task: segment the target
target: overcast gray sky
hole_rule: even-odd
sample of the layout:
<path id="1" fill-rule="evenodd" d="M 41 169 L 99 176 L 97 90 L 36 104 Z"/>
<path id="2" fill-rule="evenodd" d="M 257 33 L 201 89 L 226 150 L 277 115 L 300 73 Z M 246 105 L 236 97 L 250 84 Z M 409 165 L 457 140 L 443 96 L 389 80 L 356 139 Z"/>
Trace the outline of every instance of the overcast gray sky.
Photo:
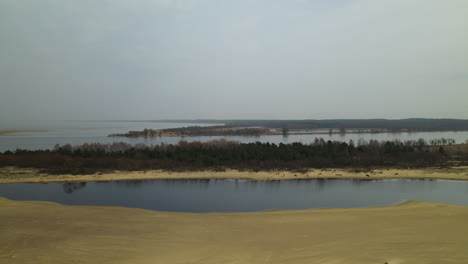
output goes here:
<path id="1" fill-rule="evenodd" d="M 84 0 L 74 1 L 52 0 L 0 0 L 0 121 L 43 119 L 183 119 L 187 118 L 248 119 L 404 118 L 411 117 L 433 117 L 468 118 L 468 0 L 308 0 L 261 0 L 257 1 L 185 0 Z"/>

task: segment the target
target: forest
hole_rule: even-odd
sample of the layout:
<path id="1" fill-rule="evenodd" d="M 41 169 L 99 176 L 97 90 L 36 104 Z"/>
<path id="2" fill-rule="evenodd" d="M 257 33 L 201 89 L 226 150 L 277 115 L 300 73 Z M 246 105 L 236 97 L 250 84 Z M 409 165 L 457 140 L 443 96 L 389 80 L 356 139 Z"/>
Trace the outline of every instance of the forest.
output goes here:
<path id="1" fill-rule="evenodd" d="M 415 141 L 379 141 L 375 140 L 354 142 L 326 141 L 321 138 L 316 138 L 312 144 L 295 143 L 285 144 L 263 143 L 259 142 L 251 143 L 240 143 L 232 141 L 220 140 L 205 142 L 193 142 L 181 141 L 177 144 L 162 144 L 149 146 L 141 144 L 132 145 L 125 143 L 102 144 L 98 143 L 73 146 L 69 145 L 57 145 L 51 150 L 38 150 L 32 151 L 26 150 L 6 151 L 0 155 L 0 166 L 9 166 L 39 168 L 49 173 L 71 173 L 75 174 L 90 173 L 106 170 L 121 170 L 125 171 L 157 169 L 180 171 L 203 170 L 223 170 L 227 169 L 250 170 L 293 170 L 298 171 L 310 168 L 332 168 L 399 167 L 418 167 L 447 166 L 448 162 L 453 162 L 454 158 L 466 163 L 468 157 L 466 153 L 451 155 L 447 153 L 443 145 L 438 146 L 430 145 L 423 139 Z M 448 144 L 449 140 L 439 140 L 435 142 Z"/>

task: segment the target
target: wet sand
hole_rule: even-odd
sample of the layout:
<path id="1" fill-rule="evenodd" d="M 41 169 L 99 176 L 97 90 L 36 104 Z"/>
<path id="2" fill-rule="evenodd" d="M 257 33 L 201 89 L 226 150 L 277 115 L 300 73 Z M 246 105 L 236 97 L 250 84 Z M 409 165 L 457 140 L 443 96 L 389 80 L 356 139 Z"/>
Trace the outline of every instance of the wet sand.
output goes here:
<path id="1" fill-rule="evenodd" d="M 468 258 L 468 223 L 468 207 L 410 201 L 396 206 L 346 209 L 323 209 L 292 211 L 273 211 L 250 213 L 207 213 L 203 214 L 163 212 L 117 207 L 83 206 L 66 206 L 50 202 L 26 201 L 12 201 L 0 197 L 0 263 L 201 263 L 205 264 L 216 263 L 312 263 L 385 264 L 409 263 L 414 264 L 465 263 Z"/>
<path id="2" fill-rule="evenodd" d="M 20 133 L 33 132 L 42 132 L 55 131 L 53 130 L 0 130 L 0 136 L 9 136 L 16 135 Z"/>
<path id="3" fill-rule="evenodd" d="M 375 169 L 371 170 L 347 169 L 311 169 L 306 172 L 302 173 L 287 171 L 261 171 L 257 172 L 232 170 L 220 171 L 175 172 L 158 170 L 142 171 L 124 171 L 100 172 L 89 175 L 73 175 L 69 174 L 53 175 L 41 172 L 37 169 L 25 168 L 6 167 L 0 168 L 0 183 L 34 183 L 57 182 L 109 181 L 130 180 L 167 179 L 236 179 L 259 180 L 277 180 L 300 179 L 437 179 L 468 180 L 468 166 L 459 166 L 461 167 L 445 168 L 403 169 Z"/>

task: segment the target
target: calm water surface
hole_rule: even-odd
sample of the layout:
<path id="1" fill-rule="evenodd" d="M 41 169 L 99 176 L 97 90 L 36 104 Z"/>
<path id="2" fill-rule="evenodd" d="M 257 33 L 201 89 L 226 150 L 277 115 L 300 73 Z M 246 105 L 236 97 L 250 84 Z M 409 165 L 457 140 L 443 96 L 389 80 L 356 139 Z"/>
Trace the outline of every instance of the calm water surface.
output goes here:
<path id="1" fill-rule="evenodd" d="M 124 142 L 132 144 L 143 143 L 143 144 L 176 143 L 182 138 L 153 138 L 149 139 L 145 138 L 119 138 L 107 137 L 108 135 L 118 133 L 125 133 L 129 131 L 139 131 L 146 128 L 153 129 L 159 129 L 180 127 L 193 126 L 195 125 L 200 126 L 214 125 L 212 124 L 173 123 L 120 121 L 58 121 L 27 125 L 21 124 L 12 127 L 0 125 L 0 129 L 38 130 L 59 129 L 55 131 L 15 133 L 17 134 L 6 136 L 0 136 L 0 151 L 20 149 L 27 149 L 31 150 L 42 149 L 51 149 L 57 144 L 63 145 L 68 144 L 77 145 L 87 143 L 103 143 Z"/>
<path id="2" fill-rule="evenodd" d="M 51 201 L 69 205 L 89 205 L 120 206 L 165 211 L 192 212 L 241 212 L 277 209 L 342 208 L 362 207 L 394 204 L 408 200 L 417 200 L 468 206 L 468 182 L 441 180 L 297 180 L 275 181 L 219 180 L 149 180 L 141 181 L 70 183 L 28 184 L 0 184 L 0 196 L 16 200 L 36 200 Z"/>

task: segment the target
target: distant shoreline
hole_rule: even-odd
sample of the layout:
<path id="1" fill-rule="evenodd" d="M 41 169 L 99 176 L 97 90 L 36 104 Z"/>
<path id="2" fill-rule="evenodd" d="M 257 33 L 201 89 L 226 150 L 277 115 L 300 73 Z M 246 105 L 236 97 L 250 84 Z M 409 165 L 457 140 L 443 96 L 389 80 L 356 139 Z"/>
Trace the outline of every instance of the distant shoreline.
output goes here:
<path id="1" fill-rule="evenodd" d="M 270 136 L 283 136 L 306 135 L 337 135 L 360 134 L 389 134 L 410 133 L 453 132 L 464 132 L 467 130 L 431 130 L 411 131 L 407 130 L 397 131 L 377 131 L 363 130 L 361 131 L 349 129 L 344 132 L 341 132 L 335 129 L 332 133 L 323 131 L 317 132 L 311 131 L 303 132 L 297 132 L 292 130 L 285 134 L 279 131 L 269 131 L 254 135 L 244 135 L 208 134 L 186 135 L 175 132 L 162 132 L 155 136 L 149 136 L 152 137 L 199 137 L 222 136 L 245 136 L 249 137 Z M 123 127 L 109 127 L 87 128 L 78 128 L 56 129 L 12 129 L 0 130 L 0 136 L 16 136 L 22 133 L 41 132 L 83 130 L 117 129 L 132 128 L 127 126 Z M 112 134 L 107 137 L 122 138 L 131 138 L 146 137 L 142 135 L 134 136 L 127 136 L 123 134 Z M 219 126 L 224 124 L 215 124 Z"/>
<path id="2" fill-rule="evenodd" d="M 343 128 L 339 129 L 323 127 L 319 128 L 291 129 L 277 127 L 273 128 L 259 126 L 251 127 L 227 125 L 223 125 L 179 127 L 175 128 L 155 129 L 146 129 L 138 131 L 129 131 L 126 133 L 118 133 L 110 134 L 107 136 L 116 138 L 120 137 L 131 138 L 146 138 L 169 137 L 205 137 L 220 136 L 233 137 L 238 136 L 249 137 L 272 136 L 276 136 L 313 135 L 340 135 L 342 136 L 350 134 L 391 134 L 410 133 L 445 132 L 452 131 L 450 130 L 435 130 L 419 129 L 421 130 L 404 129 L 392 130 L 384 128 Z M 467 131 L 465 130 L 452 130 L 455 131 Z"/>
<path id="3" fill-rule="evenodd" d="M 35 132 L 43 132 L 56 131 L 53 129 L 48 129 L 46 130 L 0 130 L 0 136 L 13 136 L 20 133 Z"/>
<path id="4" fill-rule="evenodd" d="M 117 181 L 140 180 L 187 180 L 230 179 L 241 179 L 255 181 L 321 179 L 344 179 L 367 180 L 402 179 L 418 179 L 422 180 L 426 179 L 457 180 L 468 181 L 468 166 L 459 166 L 461 167 L 442 168 L 405 169 L 385 168 L 364 169 L 360 170 L 354 169 L 309 169 L 304 172 L 298 172 L 277 170 L 265 171 L 243 171 L 228 169 L 224 171 L 200 170 L 202 171 L 184 171 L 180 172 L 160 170 L 132 171 L 108 171 L 98 172 L 94 174 L 77 175 L 67 174 L 50 174 L 42 172 L 38 169 L 32 168 L 26 168 L 6 167 L 0 168 L 0 184 L 13 183 L 36 183 L 69 182 L 96 182 Z"/>
<path id="5" fill-rule="evenodd" d="M 214 134 L 212 135 L 208 134 L 186 135 L 180 133 L 168 132 L 162 132 L 156 136 L 148 136 L 151 137 L 200 137 L 223 136 L 241 136 L 248 137 L 271 136 L 283 136 L 304 135 L 337 135 L 358 134 L 372 134 L 395 133 L 406 133 L 429 132 L 445 132 L 443 131 L 417 131 L 413 132 L 405 131 L 393 132 L 389 131 L 373 132 L 368 132 L 348 131 L 343 133 L 337 132 L 331 132 L 333 133 L 327 132 L 289 132 L 285 135 L 283 133 L 276 131 L 265 132 L 257 135 L 236 135 Z M 119 134 L 113 134 L 107 136 L 117 138 L 122 137 L 131 138 L 146 137 L 144 136 L 127 136 Z"/>

